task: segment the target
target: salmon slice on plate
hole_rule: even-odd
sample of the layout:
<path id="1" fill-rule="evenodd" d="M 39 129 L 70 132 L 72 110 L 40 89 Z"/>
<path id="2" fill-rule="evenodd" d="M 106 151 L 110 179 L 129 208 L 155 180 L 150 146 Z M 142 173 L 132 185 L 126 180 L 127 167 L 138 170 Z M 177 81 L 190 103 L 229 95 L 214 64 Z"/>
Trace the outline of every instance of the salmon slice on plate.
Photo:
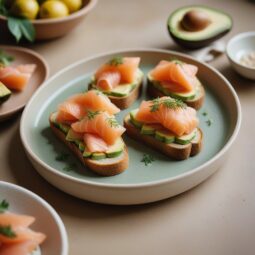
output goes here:
<path id="1" fill-rule="evenodd" d="M 90 91 L 72 96 L 64 102 L 62 103 L 58 106 L 57 121 L 61 123 L 66 122 L 74 122 L 81 119 L 86 116 L 88 110 L 90 109 L 94 111 L 105 111 L 112 115 L 117 113 L 120 111 L 118 107 L 111 103 L 110 99 L 102 93 L 96 90 L 90 90 Z"/>
<path id="2" fill-rule="evenodd" d="M 128 84 L 134 82 L 139 65 L 140 61 L 140 57 L 116 57 L 111 60 L 107 63 L 100 67 L 95 74 L 95 78 L 97 82 L 97 87 L 107 91 L 112 90 L 112 89 L 120 84 Z"/>
<path id="3" fill-rule="evenodd" d="M 136 119 L 144 123 L 158 123 L 167 129 L 173 132 L 178 136 L 180 136 L 191 133 L 198 125 L 199 121 L 196 115 L 196 110 L 192 108 L 187 106 L 182 102 L 178 100 L 174 99 L 170 97 L 162 97 L 149 101 L 144 101 L 142 102 L 138 111 L 136 115 Z"/>
<path id="4" fill-rule="evenodd" d="M 16 67 L 11 66 L 1 67 L 0 68 L 0 82 L 1 82 L 7 87 L 12 90 L 22 91 L 25 88 L 29 81 L 32 75 L 36 68 L 36 64 L 29 64 L 25 65 L 20 65 Z"/>
<path id="5" fill-rule="evenodd" d="M 179 61 L 176 60 L 170 61 L 163 60 L 159 62 L 159 63 L 150 73 L 151 76 L 154 80 L 162 82 L 169 83 L 171 87 L 170 88 L 172 91 L 177 92 L 188 92 L 192 91 L 193 87 L 194 87 L 195 79 L 198 69 L 196 66 Z"/>

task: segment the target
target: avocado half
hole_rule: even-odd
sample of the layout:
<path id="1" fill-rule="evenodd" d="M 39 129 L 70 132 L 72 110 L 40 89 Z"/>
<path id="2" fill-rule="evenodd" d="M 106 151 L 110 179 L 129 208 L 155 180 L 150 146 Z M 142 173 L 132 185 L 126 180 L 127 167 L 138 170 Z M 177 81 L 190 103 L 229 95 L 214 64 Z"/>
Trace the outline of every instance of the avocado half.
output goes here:
<path id="1" fill-rule="evenodd" d="M 170 35 L 176 43 L 186 48 L 192 49 L 196 49 L 204 47 L 216 40 L 222 37 L 226 34 L 231 30 L 233 24 L 231 16 L 223 12 L 209 7 L 201 6 L 187 6 L 178 9 L 171 14 L 168 19 L 167 25 L 168 29 Z M 181 24 L 181 22 L 185 14 L 190 11 L 195 11 L 202 11 L 211 21 L 209 25 L 203 29 L 198 31 L 189 31 L 185 30 Z"/>

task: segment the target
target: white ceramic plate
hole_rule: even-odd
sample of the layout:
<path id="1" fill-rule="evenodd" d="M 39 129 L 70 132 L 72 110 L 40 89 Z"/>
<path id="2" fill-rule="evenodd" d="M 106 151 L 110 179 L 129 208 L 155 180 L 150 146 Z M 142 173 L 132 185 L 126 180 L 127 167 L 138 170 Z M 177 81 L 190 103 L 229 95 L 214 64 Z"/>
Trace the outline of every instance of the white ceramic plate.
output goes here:
<path id="1" fill-rule="evenodd" d="M 0 181 L 0 202 L 4 199 L 8 201 L 10 211 L 17 213 L 30 215 L 36 218 L 35 222 L 31 226 L 31 228 L 36 231 L 46 234 L 47 238 L 40 248 L 41 252 L 37 251 L 34 255 L 68 255 L 68 240 L 67 235 L 64 224 L 56 212 L 48 203 L 38 196 L 30 191 L 19 186 L 12 184 L 6 182 Z"/>
<path id="2" fill-rule="evenodd" d="M 80 198 L 102 203 L 117 204 L 135 204 L 151 202 L 167 198 L 185 191 L 195 186 L 204 180 L 219 168 L 237 135 L 240 126 L 241 118 L 240 104 L 237 95 L 228 81 L 215 69 L 188 56 L 174 52 L 147 49 L 145 50 L 138 50 L 120 51 L 106 54 L 83 60 L 68 67 L 61 71 L 45 83 L 35 94 L 24 111 L 21 122 L 20 131 L 22 142 L 29 158 L 36 169 L 42 176 L 55 186 L 64 191 Z M 50 113 L 56 110 L 58 104 L 74 93 L 85 91 L 91 75 L 98 67 L 116 55 L 131 56 L 141 56 L 141 69 L 146 73 L 162 59 L 178 58 L 182 60 L 198 66 L 199 70 L 198 76 L 204 84 L 206 91 L 206 99 L 203 108 L 199 111 L 200 125 L 204 134 L 204 147 L 200 154 L 184 161 L 174 161 L 135 141 L 125 136 L 124 138 L 129 150 L 130 166 L 124 173 L 111 177 L 100 177 L 83 167 L 75 157 L 70 156 L 66 162 L 58 162 L 55 157 L 61 152 L 69 153 L 65 146 L 56 139 L 49 128 L 48 118 Z M 146 90 L 144 89 L 142 97 L 138 100 L 128 109 L 118 114 L 117 118 L 121 123 L 126 114 L 132 109 L 138 107 L 142 99 L 146 97 Z M 147 168 L 141 161 L 144 152 L 155 155 L 155 161 Z M 213 118 L 213 124 L 209 127 L 206 123 L 207 118 Z M 68 171 L 66 165 L 76 165 L 75 169 Z M 208 111 L 208 116 L 203 116 L 203 111 Z"/>

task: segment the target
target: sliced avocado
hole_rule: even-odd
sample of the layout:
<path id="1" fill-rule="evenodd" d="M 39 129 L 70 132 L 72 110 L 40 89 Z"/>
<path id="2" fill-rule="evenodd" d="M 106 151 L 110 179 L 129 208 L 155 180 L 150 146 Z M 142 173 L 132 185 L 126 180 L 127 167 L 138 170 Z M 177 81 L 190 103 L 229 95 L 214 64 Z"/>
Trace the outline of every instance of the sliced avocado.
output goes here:
<path id="1" fill-rule="evenodd" d="M 58 123 L 58 126 L 61 131 L 66 134 L 69 132 L 70 128 L 71 127 L 65 124 Z"/>
<path id="2" fill-rule="evenodd" d="M 149 125 L 143 125 L 141 129 L 141 134 L 148 135 L 154 135 L 155 133 L 155 128 L 152 126 L 148 124 Z"/>
<path id="3" fill-rule="evenodd" d="M 91 152 L 86 149 L 86 146 L 85 149 L 83 153 L 83 157 L 85 158 L 89 158 L 92 154 Z"/>
<path id="4" fill-rule="evenodd" d="M 11 95 L 11 91 L 2 83 L 0 81 L 0 104 L 8 100 Z"/>
<path id="5" fill-rule="evenodd" d="M 141 134 L 148 135 L 154 135 L 157 129 L 158 130 L 162 129 L 162 126 L 158 124 L 144 124 L 141 129 Z"/>
<path id="6" fill-rule="evenodd" d="M 96 160 L 100 160 L 106 158 L 106 154 L 102 152 L 94 152 L 93 154 L 92 152 L 91 159 Z"/>
<path id="7" fill-rule="evenodd" d="M 138 68 L 136 75 L 135 81 L 133 83 L 121 84 L 110 91 L 106 91 L 100 90 L 102 92 L 107 95 L 109 95 L 119 97 L 124 97 L 129 95 L 134 89 L 134 88 L 140 84 L 143 78 L 143 72 L 139 69 Z M 95 77 L 94 76 L 91 78 L 91 82 L 89 84 L 89 89 L 93 88 L 98 89 L 99 89 L 96 85 Z"/>
<path id="8" fill-rule="evenodd" d="M 136 119 L 136 115 L 139 109 L 134 109 L 136 110 L 132 110 L 130 113 L 130 120 L 132 124 L 136 127 L 140 129 L 142 126 L 144 124 Z"/>
<path id="9" fill-rule="evenodd" d="M 66 140 L 72 142 L 74 142 L 78 140 L 78 144 L 79 146 L 79 141 L 80 143 L 82 137 L 81 136 L 80 134 L 73 131 L 74 130 L 70 128 L 66 136 Z"/>
<path id="10" fill-rule="evenodd" d="M 80 151 L 83 152 L 84 152 L 85 148 L 85 145 L 83 141 L 80 141 L 78 146 Z"/>
<path id="11" fill-rule="evenodd" d="M 136 85 L 134 84 L 127 84 L 125 85 L 120 85 L 116 87 L 108 93 L 105 94 L 107 94 L 118 97 L 123 97 L 128 96 L 130 92 L 134 89 Z"/>
<path id="12" fill-rule="evenodd" d="M 149 73 L 147 77 L 148 83 L 148 84 L 153 86 L 159 90 L 165 95 L 185 101 L 187 100 L 191 100 L 195 98 L 196 96 L 196 85 L 195 87 L 191 92 L 185 93 L 178 93 L 169 91 L 169 90 L 167 87 L 166 83 L 158 81 L 153 80 L 153 79 Z"/>
<path id="13" fill-rule="evenodd" d="M 175 11 L 169 16 L 167 24 L 169 33 L 175 42 L 186 48 L 200 48 L 205 46 L 209 44 L 215 40 L 223 36 L 231 30 L 232 26 L 232 18 L 227 14 L 219 10 L 208 7 L 202 6 L 188 6 L 180 8 Z"/>
<path id="14" fill-rule="evenodd" d="M 70 126 L 65 124 L 59 123 L 56 121 L 57 113 L 58 112 L 54 112 L 51 116 L 50 118 L 51 122 L 55 125 L 54 126 L 60 130 L 67 135 L 70 129 Z"/>
<path id="15" fill-rule="evenodd" d="M 112 146 L 110 146 L 106 152 L 107 157 L 110 158 L 118 157 L 123 151 L 124 149 L 124 143 L 122 139 L 123 138 L 119 138 Z"/>
<path id="16" fill-rule="evenodd" d="M 177 137 L 175 137 L 175 143 L 181 144 L 184 145 L 188 144 L 196 137 L 197 131 L 197 127 L 195 130 L 190 133 L 190 134 Z"/>
<path id="17" fill-rule="evenodd" d="M 167 144 L 171 143 L 175 141 L 175 135 L 169 131 L 165 129 L 163 130 L 159 130 L 161 131 L 157 130 L 155 133 L 155 138 L 160 141 Z"/>

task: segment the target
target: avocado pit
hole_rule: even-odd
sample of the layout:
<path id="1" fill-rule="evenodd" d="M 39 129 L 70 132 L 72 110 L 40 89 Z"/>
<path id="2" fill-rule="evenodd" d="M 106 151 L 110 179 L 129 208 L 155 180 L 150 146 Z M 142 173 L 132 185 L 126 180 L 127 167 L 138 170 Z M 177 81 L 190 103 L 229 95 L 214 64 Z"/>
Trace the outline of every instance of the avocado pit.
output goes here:
<path id="1" fill-rule="evenodd" d="M 200 31 L 206 28 L 211 22 L 211 21 L 207 13 L 200 10 L 190 10 L 184 15 L 181 21 L 181 25 L 183 28 L 184 29 L 191 32 L 195 32 Z"/>

